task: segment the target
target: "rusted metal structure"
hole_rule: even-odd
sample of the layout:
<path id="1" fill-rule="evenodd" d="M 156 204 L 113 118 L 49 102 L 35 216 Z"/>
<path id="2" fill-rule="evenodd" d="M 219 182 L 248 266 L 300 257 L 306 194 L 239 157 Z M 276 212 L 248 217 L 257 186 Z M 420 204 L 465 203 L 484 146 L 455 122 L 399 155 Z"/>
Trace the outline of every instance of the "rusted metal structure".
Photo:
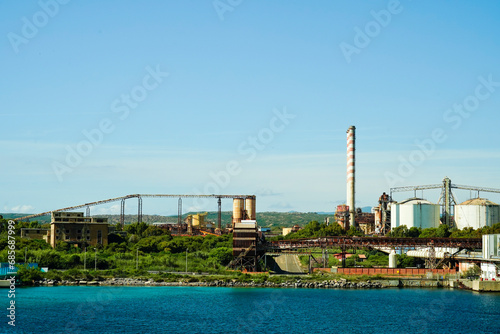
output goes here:
<path id="1" fill-rule="evenodd" d="M 442 247 L 466 249 L 482 249 L 482 238 L 399 238 L 377 237 L 361 237 L 339 236 L 333 237 L 324 237 L 309 239 L 281 240 L 268 243 L 266 246 L 269 251 L 286 251 L 304 248 L 339 248 L 343 249 L 356 248 L 377 248 L 386 247 L 396 249 L 415 249 L 433 247 Z"/>
<path id="2" fill-rule="evenodd" d="M 349 208 L 347 205 L 343 204 L 344 205 L 338 205 L 335 214 L 335 219 L 340 226 L 345 230 L 349 229 L 350 225 L 350 221 Z"/>
<path id="3" fill-rule="evenodd" d="M 391 206 L 392 200 L 389 195 L 384 192 L 379 198 L 379 205 L 375 209 L 375 224 L 376 229 L 380 234 L 385 235 L 390 232 L 391 226 Z"/>
<path id="4" fill-rule="evenodd" d="M 138 222 L 142 222 L 142 202 L 143 198 L 178 198 L 178 220 L 179 230 L 180 230 L 182 210 L 182 198 L 218 198 L 218 224 L 220 229 L 221 221 L 221 199 L 230 199 L 239 198 L 243 199 L 248 198 L 253 198 L 255 208 L 255 195 L 219 195 L 215 194 L 207 195 L 186 195 L 164 194 L 132 194 L 124 196 L 87 203 L 40 213 L 17 218 L 13 219 L 16 221 L 21 221 L 52 214 L 54 212 L 70 211 L 86 207 L 86 214 L 90 217 L 90 208 L 94 206 L 115 202 L 121 202 L 120 211 L 120 224 L 124 227 L 125 205 L 125 201 L 128 199 L 138 198 L 138 215 L 137 213 Z"/>
<path id="5" fill-rule="evenodd" d="M 259 234 L 256 221 L 254 220 L 244 220 L 234 224 L 233 237 L 233 261 L 227 266 L 230 268 L 245 271 L 255 272 L 259 270 L 259 260 L 266 252 Z"/>
<path id="6" fill-rule="evenodd" d="M 270 242 L 265 245 L 268 252 L 287 252 L 310 248 L 320 248 L 324 249 L 331 248 L 340 248 L 342 251 L 342 267 L 345 267 L 346 250 L 356 248 L 362 248 L 379 249 L 384 248 L 406 250 L 427 248 L 433 251 L 437 247 L 453 248 L 474 250 L 482 248 L 482 239 L 478 238 L 399 238 L 377 237 L 360 237 L 337 236 L 333 237 L 324 237 L 309 239 L 283 240 Z M 432 263 L 436 263 L 435 259 L 431 259 Z M 431 268 L 436 268 L 434 264 Z"/>

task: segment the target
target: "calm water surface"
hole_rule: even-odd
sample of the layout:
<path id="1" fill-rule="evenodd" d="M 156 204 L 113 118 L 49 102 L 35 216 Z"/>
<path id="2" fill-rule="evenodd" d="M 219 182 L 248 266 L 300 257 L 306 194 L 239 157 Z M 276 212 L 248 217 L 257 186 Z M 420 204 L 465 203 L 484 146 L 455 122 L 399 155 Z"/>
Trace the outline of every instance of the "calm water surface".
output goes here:
<path id="1" fill-rule="evenodd" d="M 246 288 L 162 287 L 94 287 L 65 286 L 17 289 L 16 298 L 16 328 L 7 325 L 7 317 L 3 316 L 1 331 L 7 333 L 441 333 L 500 333 L 500 294 L 480 294 L 464 291 L 437 289 L 430 290 L 420 289 L 344 290 Z M 5 295 L 3 308 L 6 316 L 7 299 Z"/>

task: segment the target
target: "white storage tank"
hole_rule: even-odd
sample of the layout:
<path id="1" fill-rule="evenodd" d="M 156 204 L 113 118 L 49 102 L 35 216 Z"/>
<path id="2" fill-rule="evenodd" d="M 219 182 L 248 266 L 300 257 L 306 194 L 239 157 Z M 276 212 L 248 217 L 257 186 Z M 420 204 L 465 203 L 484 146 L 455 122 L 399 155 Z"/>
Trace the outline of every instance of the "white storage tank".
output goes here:
<path id="1" fill-rule="evenodd" d="M 397 268 L 397 256 L 395 251 L 393 249 L 389 255 L 389 268 Z"/>
<path id="2" fill-rule="evenodd" d="M 432 227 L 436 228 L 439 227 L 440 221 L 440 206 L 423 199 L 417 198 L 413 198 L 397 203 L 393 203 L 391 206 L 391 230 L 402 225 L 406 225 L 408 229 L 412 227 L 419 227 L 423 229 Z"/>
<path id="3" fill-rule="evenodd" d="M 476 199 L 471 199 L 464 202 L 459 205 L 455 205 L 455 221 L 458 229 L 469 227 L 476 229 L 486 226 L 491 226 L 496 223 L 500 222 L 500 206 L 497 204 L 486 199 L 480 198 L 474 198 Z"/>

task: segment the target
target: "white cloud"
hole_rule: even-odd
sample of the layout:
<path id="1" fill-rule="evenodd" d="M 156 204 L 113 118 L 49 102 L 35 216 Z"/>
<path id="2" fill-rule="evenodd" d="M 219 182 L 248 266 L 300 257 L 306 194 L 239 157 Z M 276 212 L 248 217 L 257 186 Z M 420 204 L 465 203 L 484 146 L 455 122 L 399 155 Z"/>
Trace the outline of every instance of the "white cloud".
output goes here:
<path id="1" fill-rule="evenodd" d="M 269 188 L 261 188 L 256 191 L 255 190 L 255 195 L 258 196 L 279 196 L 284 194 L 275 191 Z"/>
<path id="2" fill-rule="evenodd" d="M 292 209 L 293 207 L 289 202 L 283 201 L 279 201 L 281 202 L 277 202 L 270 205 L 269 208 L 279 210 Z"/>
<path id="3" fill-rule="evenodd" d="M 4 211 L 10 213 L 33 213 L 34 209 L 34 207 L 30 205 L 19 205 L 12 207 L 4 206 Z"/>
<path id="4" fill-rule="evenodd" d="M 113 215 L 120 214 L 121 204 L 115 204 L 108 207 L 96 207 L 91 209 L 91 215 Z"/>

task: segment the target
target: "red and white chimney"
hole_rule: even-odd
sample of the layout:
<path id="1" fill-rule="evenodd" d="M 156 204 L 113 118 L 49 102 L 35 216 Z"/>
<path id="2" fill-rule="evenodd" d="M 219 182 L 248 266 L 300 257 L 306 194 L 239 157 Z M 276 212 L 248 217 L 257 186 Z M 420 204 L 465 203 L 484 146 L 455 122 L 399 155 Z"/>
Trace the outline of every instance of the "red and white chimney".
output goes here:
<path id="1" fill-rule="evenodd" d="M 355 126 L 350 126 L 347 132 L 347 204 L 349 208 L 349 217 L 350 215 L 349 224 L 352 226 L 358 227 L 355 221 L 355 164 Z"/>

